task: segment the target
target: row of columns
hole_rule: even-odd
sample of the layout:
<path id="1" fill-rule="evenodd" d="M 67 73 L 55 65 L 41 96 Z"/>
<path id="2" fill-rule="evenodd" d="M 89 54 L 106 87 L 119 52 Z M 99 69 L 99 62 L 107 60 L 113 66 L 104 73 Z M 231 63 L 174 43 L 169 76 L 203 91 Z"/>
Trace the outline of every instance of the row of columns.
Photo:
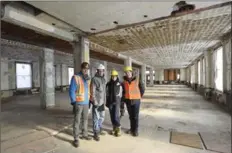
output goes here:
<path id="1" fill-rule="evenodd" d="M 196 84 L 203 85 L 207 93 L 207 90 L 211 90 L 215 85 L 214 79 L 215 79 L 214 65 L 215 63 L 213 56 L 213 50 L 208 50 L 204 52 L 204 61 L 203 63 L 203 58 L 200 58 L 200 80 L 198 80 L 198 61 L 196 61 L 192 67 L 194 68 L 192 70 L 191 67 L 189 67 L 185 69 L 186 73 L 186 78 L 187 82 L 190 82 L 192 75 L 193 80 L 192 81 L 193 84 Z M 223 43 L 222 59 L 223 63 L 223 89 L 224 91 L 229 90 L 231 90 L 230 87 L 231 80 L 230 82 L 231 74 L 231 41 L 227 41 L 226 43 Z"/>

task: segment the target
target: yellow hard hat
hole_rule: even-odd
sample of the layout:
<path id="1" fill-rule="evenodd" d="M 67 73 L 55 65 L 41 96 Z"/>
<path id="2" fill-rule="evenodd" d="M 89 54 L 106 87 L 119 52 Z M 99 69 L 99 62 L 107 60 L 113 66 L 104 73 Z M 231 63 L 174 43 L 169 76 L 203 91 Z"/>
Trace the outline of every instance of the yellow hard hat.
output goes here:
<path id="1" fill-rule="evenodd" d="M 125 67 L 124 68 L 124 72 L 131 71 L 132 71 L 132 67 L 131 66 L 127 66 Z"/>
<path id="2" fill-rule="evenodd" d="M 112 70 L 111 75 L 112 76 L 118 76 L 118 72 L 116 70 Z"/>

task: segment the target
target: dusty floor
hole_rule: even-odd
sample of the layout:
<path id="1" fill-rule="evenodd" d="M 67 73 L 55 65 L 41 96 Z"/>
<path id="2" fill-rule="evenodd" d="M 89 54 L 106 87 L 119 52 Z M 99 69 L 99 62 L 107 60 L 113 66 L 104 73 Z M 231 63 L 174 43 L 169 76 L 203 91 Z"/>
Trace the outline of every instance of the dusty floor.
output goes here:
<path id="1" fill-rule="evenodd" d="M 4 153 L 67 153 L 130 153 L 212 153 L 220 152 L 225 153 L 231 153 L 231 116 L 219 109 L 216 105 L 206 101 L 198 94 L 185 86 L 181 85 L 155 85 L 157 86 L 147 88 L 142 104 L 140 116 L 140 136 L 136 138 L 124 133 L 120 138 L 116 138 L 108 134 L 102 137 L 100 142 L 90 141 L 81 141 L 80 148 L 76 149 L 71 145 L 72 139 L 72 109 L 69 103 L 68 93 L 56 93 L 56 102 L 57 106 L 51 110 L 41 110 L 39 106 L 39 95 L 27 96 L 22 96 L 16 97 L 9 102 L 2 105 L 1 126 L 1 152 Z M 201 135 L 201 144 L 203 149 L 199 149 L 170 143 L 170 135 L 171 131 L 175 131 Z M 122 118 L 122 125 L 124 131 L 129 127 L 128 117 L 127 115 Z M 106 121 L 104 123 L 106 132 L 111 129 L 109 118 L 107 109 Z M 91 117 L 89 118 L 90 124 L 90 135 L 91 133 Z"/>

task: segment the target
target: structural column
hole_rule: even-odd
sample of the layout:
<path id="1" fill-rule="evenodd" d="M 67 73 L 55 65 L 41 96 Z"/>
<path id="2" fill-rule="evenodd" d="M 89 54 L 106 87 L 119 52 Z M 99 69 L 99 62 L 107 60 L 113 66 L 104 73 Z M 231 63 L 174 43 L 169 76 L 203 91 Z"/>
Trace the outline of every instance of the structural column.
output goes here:
<path id="1" fill-rule="evenodd" d="M 90 63 L 89 56 L 89 41 L 88 39 L 84 37 L 80 37 L 78 43 L 77 41 L 73 42 L 74 56 L 74 72 L 75 74 L 81 71 L 80 70 L 81 63 L 86 62 Z"/>
<path id="2" fill-rule="evenodd" d="M 205 87 L 206 89 L 211 88 L 212 88 L 212 76 L 211 78 L 212 74 L 212 64 L 211 66 L 212 60 L 212 55 L 210 51 L 206 51 L 205 53 L 204 51 L 205 61 L 205 68 L 206 74 L 205 78 L 206 76 L 205 83 Z"/>
<path id="3" fill-rule="evenodd" d="M 105 67 L 105 79 L 108 83 L 109 79 L 108 81 L 108 75 L 107 62 L 105 60 L 104 63 L 103 63 Z"/>
<path id="4" fill-rule="evenodd" d="M 154 84 L 154 78 L 153 80 L 154 74 L 154 69 L 152 68 L 150 68 L 150 86 L 153 86 Z"/>
<path id="5" fill-rule="evenodd" d="M 132 61 L 131 57 L 127 57 L 129 58 L 125 59 L 124 64 L 124 66 L 128 66 L 132 67 Z"/>
<path id="6" fill-rule="evenodd" d="M 68 72 L 68 66 L 65 64 L 61 64 L 61 89 L 62 93 L 64 91 L 66 91 L 66 85 L 67 87 L 70 83 L 68 77 L 69 79 Z"/>
<path id="7" fill-rule="evenodd" d="M 202 85 L 203 85 L 203 76 L 204 78 L 203 69 L 203 58 L 201 58 L 200 61 L 200 80 L 199 84 Z M 198 73 L 198 75 L 199 75 L 199 74 Z"/>
<path id="8" fill-rule="evenodd" d="M 212 96 L 213 81 L 212 77 L 213 79 L 213 75 L 212 60 L 213 59 L 212 56 L 210 49 L 209 51 L 205 51 L 204 53 L 205 59 L 205 71 L 206 73 L 205 78 L 206 76 L 205 81 L 205 87 L 204 94 L 206 99 L 210 100 Z"/>
<path id="9" fill-rule="evenodd" d="M 41 54 L 39 62 L 40 61 L 40 99 L 41 108 L 45 109 L 50 107 L 54 107 L 55 105 L 55 101 L 54 84 L 54 79 L 55 79 L 53 74 L 54 72 L 54 50 L 46 48 L 45 47 L 41 53 Z"/>
<path id="10" fill-rule="evenodd" d="M 181 83 L 186 82 L 186 70 L 187 69 L 184 68 L 180 69 L 180 81 L 183 82 Z"/>
<path id="11" fill-rule="evenodd" d="M 56 82 L 55 80 L 55 87 L 61 87 L 62 86 L 61 83 L 62 73 L 61 66 L 63 65 L 60 64 L 56 64 L 55 69 L 55 74 L 56 72 L 55 78 Z"/>
<path id="12" fill-rule="evenodd" d="M 162 83 L 164 79 L 164 70 L 163 69 L 161 70 L 155 70 L 155 80 L 159 82 L 159 84 L 163 84 Z"/>
<path id="13" fill-rule="evenodd" d="M 146 65 L 144 65 L 146 64 L 142 65 L 141 70 L 141 80 L 144 85 L 145 88 L 146 86 Z"/>
<path id="14" fill-rule="evenodd" d="M 195 84 L 199 84 L 198 79 L 198 62 L 195 62 L 194 67 L 195 74 L 194 72 L 195 78 Z"/>

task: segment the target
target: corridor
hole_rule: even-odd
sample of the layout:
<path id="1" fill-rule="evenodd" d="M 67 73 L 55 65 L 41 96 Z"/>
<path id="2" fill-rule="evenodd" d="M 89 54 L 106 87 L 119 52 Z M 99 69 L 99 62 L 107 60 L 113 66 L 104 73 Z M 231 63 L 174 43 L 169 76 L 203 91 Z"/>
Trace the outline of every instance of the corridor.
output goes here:
<path id="1" fill-rule="evenodd" d="M 38 94 L 33 95 L 17 96 L 2 104 L 1 127 L 1 152 L 4 153 L 83 153 L 142 153 L 215 153 L 219 152 L 224 153 L 231 153 L 231 119 L 230 115 L 220 109 L 216 104 L 206 101 L 196 92 L 184 85 L 155 85 L 152 87 L 147 87 L 146 92 L 143 98 L 141 107 L 140 124 L 140 135 L 136 138 L 130 136 L 124 133 L 121 137 L 117 138 L 110 135 L 102 136 L 100 142 L 92 141 L 89 142 L 82 140 L 79 148 L 77 149 L 72 146 L 72 122 L 73 118 L 71 105 L 69 103 L 68 93 L 56 92 L 55 99 L 57 106 L 49 110 L 44 110 L 40 109 L 40 98 Z M 106 131 L 111 130 L 111 124 L 109 118 L 107 109 L 106 120 L 103 125 Z M 127 114 L 122 119 L 122 127 L 124 132 L 129 126 Z M 92 122 L 91 115 L 89 115 L 89 132 L 91 133 Z"/>

